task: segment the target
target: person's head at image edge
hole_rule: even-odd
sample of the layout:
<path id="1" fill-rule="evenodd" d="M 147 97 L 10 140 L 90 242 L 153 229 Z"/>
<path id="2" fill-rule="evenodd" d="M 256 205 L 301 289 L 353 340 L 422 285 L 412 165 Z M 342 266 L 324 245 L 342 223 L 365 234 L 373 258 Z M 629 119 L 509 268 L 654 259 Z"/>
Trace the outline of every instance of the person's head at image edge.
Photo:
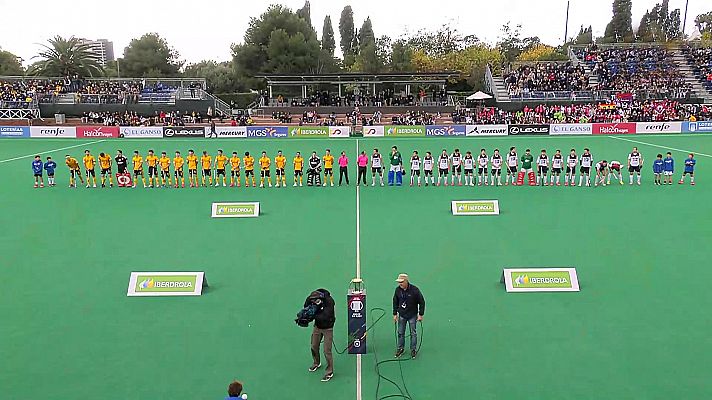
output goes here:
<path id="1" fill-rule="evenodd" d="M 228 397 L 224 400 L 247 400 L 247 394 L 242 394 L 243 387 L 242 383 L 236 380 L 235 380 L 229 384 L 228 389 Z"/>

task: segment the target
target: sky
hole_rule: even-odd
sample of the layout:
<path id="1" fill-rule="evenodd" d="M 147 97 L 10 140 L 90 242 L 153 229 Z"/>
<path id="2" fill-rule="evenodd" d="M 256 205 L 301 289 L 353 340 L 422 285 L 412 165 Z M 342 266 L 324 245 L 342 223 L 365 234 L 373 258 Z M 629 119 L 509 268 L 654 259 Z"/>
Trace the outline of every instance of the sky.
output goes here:
<path id="1" fill-rule="evenodd" d="M 260 1 L 208 0 L 200 3 L 162 0 L 125 0 L 119 1 L 73 0 L 66 6 L 58 6 L 55 1 L 36 0 L 31 4 L 15 0 L 0 0 L 0 47 L 21 57 L 25 65 L 30 64 L 40 49 L 39 44 L 56 35 L 81 37 L 91 39 L 105 38 L 113 41 L 115 56 L 120 57 L 131 40 L 149 32 L 156 32 L 166 39 L 179 53 L 182 60 L 191 63 L 207 60 L 226 61 L 230 59 L 230 44 L 241 42 L 251 17 L 260 15 L 276 0 Z M 395 38 L 424 29 L 434 29 L 449 24 L 465 35 L 472 34 L 489 43 L 496 43 L 501 25 L 509 21 L 514 25 L 521 23 L 523 36 L 539 36 L 544 43 L 555 45 L 563 43 L 567 0 L 508 0 L 488 1 L 438 0 L 432 3 L 420 0 L 362 0 L 351 2 L 340 0 L 311 0 L 312 22 L 320 38 L 324 17 L 329 14 L 333 23 L 338 48 L 338 22 L 342 8 L 350 3 L 354 11 L 355 25 L 359 27 L 364 19 L 370 16 L 376 36 L 386 35 Z M 576 36 L 581 25 L 593 25 L 594 36 L 601 36 L 612 15 L 611 0 L 570 0 L 569 36 Z M 689 7 L 686 34 L 693 32 L 695 16 L 712 10 L 711 0 L 689 0 Z M 635 28 L 644 12 L 656 4 L 657 0 L 633 0 L 633 24 Z M 295 10 L 303 6 L 304 0 L 283 0 L 278 2 Z M 670 9 L 680 8 L 684 16 L 685 0 L 670 0 Z M 35 10 L 45 8 L 47 12 L 28 11 L 28 6 Z"/>

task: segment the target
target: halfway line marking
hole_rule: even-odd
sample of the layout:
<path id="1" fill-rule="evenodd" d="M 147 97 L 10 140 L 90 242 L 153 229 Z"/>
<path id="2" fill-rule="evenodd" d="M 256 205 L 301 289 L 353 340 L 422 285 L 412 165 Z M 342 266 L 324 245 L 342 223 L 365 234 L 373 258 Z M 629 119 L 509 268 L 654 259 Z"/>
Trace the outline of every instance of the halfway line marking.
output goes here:
<path id="1" fill-rule="evenodd" d="M 356 182 L 356 279 L 361 279 L 360 241 L 360 182 Z M 356 361 L 356 400 L 362 400 L 362 363 L 361 354 L 357 354 Z M 359 150 L 359 140 L 357 137 L 356 142 L 356 153 L 358 158 Z"/>
<path id="2" fill-rule="evenodd" d="M 24 158 L 28 158 L 33 157 L 36 155 L 42 155 L 58 151 L 70 149 L 83 146 L 86 146 L 98 143 L 104 142 L 107 140 L 105 139 L 95 141 L 61 148 L 31 154 L 12 158 L 3 160 L 0 160 L 0 163 L 4 163 L 19 160 Z"/>
<path id="3" fill-rule="evenodd" d="M 687 153 L 693 153 L 693 154 L 707 157 L 712 158 L 712 155 L 710 155 L 703 153 L 687 150 L 674 148 L 672 147 L 659 145 L 651 143 L 624 138 L 613 136 L 606 136 L 609 138 L 645 145 L 664 149 L 668 150 L 672 150 Z"/>

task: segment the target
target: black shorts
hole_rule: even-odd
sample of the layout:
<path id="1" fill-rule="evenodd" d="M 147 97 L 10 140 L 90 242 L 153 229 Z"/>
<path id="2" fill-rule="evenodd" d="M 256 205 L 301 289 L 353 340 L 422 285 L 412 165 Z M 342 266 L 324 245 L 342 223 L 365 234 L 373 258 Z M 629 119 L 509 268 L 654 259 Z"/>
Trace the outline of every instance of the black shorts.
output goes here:
<path id="1" fill-rule="evenodd" d="M 452 169 L 453 174 L 457 173 L 461 173 L 462 171 L 462 167 L 460 165 L 456 166 L 455 167 L 453 164 Z"/>
<path id="2" fill-rule="evenodd" d="M 234 169 L 232 170 L 231 171 L 231 176 L 236 177 L 240 177 L 240 170 L 238 169 Z"/>
<path id="3" fill-rule="evenodd" d="M 203 169 L 202 171 L 202 175 L 205 176 L 210 176 L 211 174 L 211 169 Z"/>
<path id="4" fill-rule="evenodd" d="M 117 174 L 125 174 L 127 170 L 126 166 L 117 166 Z"/>
<path id="5" fill-rule="evenodd" d="M 447 176 L 449 171 L 447 168 L 443 169 L 444 168 L 440 168 L 439 171 L 439 176 Z"/>
<path id="6" fill-rule="evenodd" d="M 690 176 L 694 176 L 694 171 L 684 171 L 683 174 L 683 176 L 690 175 Z"/>
<path id="7" fill-rule="evenodd" d="M 43 176 L 42 173 L 36 173 L 35 172 L 34 177 L 41 177 Z"/>
<path id="8" fill-rule="evenodd" d="M 513 174 L 517 173 L 517 167 L 515 166 L 509 166 L 508 169 L 508 173 Z"/>
<path id="9" fill-rule="evenodd" d="M 70 175 L 73 177 L 79 177 L 81 175 L 81 171 L 78 169 L 74 169 L 70 170 Z"/>
<path id="10" fill-rule="evenodd" d="M 411 176 L 420 176 L 421 174 L 421 173 L 420 169 L 411 169 Z"/>
<path id="11" fill-rule="evenodd" d="M 47 173 L 47 175 L 49 178 L 53 178 L 55 174 L 53 173 Z"/>
<path id="12" fill-rule="evenodd" d="M 562 171 L 561 168 L 552 168 L 552 173 L 557 175 L 561 174 Z"/>
<path id="13" fill-rule="evenodd" d="M 217 169 L 216 171 L 216 175 L 219 176 L 224 176 L 226 175 L 226 171 L 223 167 L 223 169 Z"/>
<path id="14" fill-rule="evenodd" d="M 547 174 L 548 172 L 548 167 L 546 166 L 538 166 L 538 170 L 539 174 Z"/>
<path id="15" fill-rule="evenodd" d="M 134 170 L 134 176 L 143 176 L 144 174 L 143 170 L 142 169 L 140 170 Z"/>
<path id="16" fill-rule="evenodd" d="M 580 170 L 581 174 L 589 174 L 590 172 L 590 167 L 580 167 Z"/>
<path id="17" fill-rule="evenodd" d="M 303 171 L 301 170 L 295 170 L 294 173 L 295 178 L 297 176 L 303 176 Z"/>
<path id="18" fill-rule="evenodd" d="M 183 169 L 181 168 L 174 170 L 174 175 L 177 176 L 183 177 Z"/>
<path id="19" fill-rule="evenodd" d="M 433 170 L 427 170 L 427 169 L 423 171 L 425 176 L 433 176 Z"/>
<path id="20" fill-rule="evenodd" d="M 474 169 L 470 169 L 466 168 L 464 170 L 464 174 L 468 176 L 470 176 L 474 174 Z"/>
<path id="21" fill-rule="evenodd" d="M 324 174 L 325 176 L 329 175 L 333 175 L 333 171 L 332 168 L 325 168 L 324 170 Z"/>
<path id="22" fill-rule="evenodd" d="M 189 176 L 197 176 L 197 169 L 189 169 Z"/>
<path id="23" fill-rule="evenodd" d="M 276 171 L 276 175 L 279 176 L 283 176 L 285 175 L 285 171 L 284 168 L 277 168 Z"/>
<path id="24" fill-rule="evenodd" d="M 89 169 L 87 170 L 86 171 L 86 175 L 87 177 L 91 176 L 94 177 L 95 175 L 95 170 L 93 169 Z"/>
<path id="25" fill-rule="evenodd" d="M 603 174 L 607 173 L 608 169 L 607 167 L 603 168 L 600 168 L 596 170 L 597 172 L 597 174 Z"/>
<path id="26" fill-rule="evenodd" d="M 497 168 L 499 169 L 493 169 L 491 170 L 491 174 L 494 176 L 501 176 L 501 169 Z"/>
<path id="27" fill-rule="evenodd" d="M 254 178 L 254 170 L 245 170 L 245 175 L 246 177 L 253 176 Z"/>
<path id="28" fill-rule="evenodd" d="M 260 176 L 263 177 L 270 177 L 270 170 L 260 170 Z"/>
<path id="29" fill-rule="evenodd" d="M 161 177 L 165 178 L 169 178 L 170 176 L 170 170 L 166 170 L 162 169 L 161 172 Z"/>
<path id="30" fill-rule="evenodd" d="M 101 172 L 102 175 L 111 175 L 112 173 L 111 168 L 105 168 L 107 169 L 102 169 Z"/>
<path id="31" fill-rule="evenodd" d="M 149 166 L 148 171 L 149 178 L 150 177 L 157 177 L 158 175 L 157 168 L 154 166 Z"/>
<path id="32" fill-rule="evenodd" d="M 630 166 L 629 168 L 629 172 L 632 173 L 637 172 L 635 173 L 640 173 L 641 169 L 641 167 L 639 166 Z"/>
<path id="33" fill-rule="evenodd" d="M 379 175 L 382 174 L 382 167 L 372 167 L 372 174 L 374 174 L 378 173 Z"/>
<path id="34" fill-rule="evenodd" d="M 567 174 L 571 174 L 575 175 L 576 173 L 576 167 L 567 166 L 566 168 L 566 172 Z"/>
<path id="35" fill-rule="evenodd" d="M 487 173 L 487 168 L 485 167 L 479 167 L 478 170 L 478 174 L 482 175 L 483 174 L 487 174 L 488 172 Z"/>

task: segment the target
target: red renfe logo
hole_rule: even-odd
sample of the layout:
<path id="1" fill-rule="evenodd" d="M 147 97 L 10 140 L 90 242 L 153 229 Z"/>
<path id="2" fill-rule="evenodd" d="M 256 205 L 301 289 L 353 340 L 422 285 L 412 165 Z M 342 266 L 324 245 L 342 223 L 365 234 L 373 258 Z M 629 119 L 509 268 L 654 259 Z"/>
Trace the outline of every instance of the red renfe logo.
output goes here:
<path id="1" fill-rule="evenodd" d="M 77 128 L 77 138 L 119 138 L 119 127 L 115 126 L 81 126 Z"/>
<path id="2" fill-rule="evenodd" d="M 636 123 L 594 123 L 593 126 L 593 134 L 604 134 L 608 135 L 627 134 L 636 134 Z"/>

